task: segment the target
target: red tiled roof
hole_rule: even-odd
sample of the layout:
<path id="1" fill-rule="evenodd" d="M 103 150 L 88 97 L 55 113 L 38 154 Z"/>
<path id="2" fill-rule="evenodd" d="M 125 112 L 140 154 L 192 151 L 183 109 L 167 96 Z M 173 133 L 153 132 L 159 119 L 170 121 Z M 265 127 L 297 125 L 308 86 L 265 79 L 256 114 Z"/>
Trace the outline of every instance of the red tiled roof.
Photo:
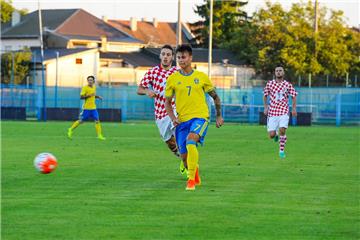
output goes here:
<path id="1" fill-rule="evenodd" d="M 157 45 L 161 45 L 168 44 L 175 46 L 176 44 L 176 23 L 160 22 L 157 23 L 157 27 L 154 26 L 153 22 L 137 21 L 137 31 L 132 31 L 130 27 L 130 21 L 124 20 L 109 20 L 108 23 L 119 30 L 127 33 L 133 37 L 145 43 L 149 43 Z M 182 37 L 184 44 L 189 42 L 182 33 Z"/>
<path id="2" fill-rule="evenodd" d="M 69 36 L 76 36 L 95 37 L 100 39 L 100 36 L 105 36 L 111 40 L 131 40 L 130 36 L 118 29 L 85 11 L 81 9 L 79 9 L 61 25 L 56 29 L 56 32 L 62 35 Z"/>

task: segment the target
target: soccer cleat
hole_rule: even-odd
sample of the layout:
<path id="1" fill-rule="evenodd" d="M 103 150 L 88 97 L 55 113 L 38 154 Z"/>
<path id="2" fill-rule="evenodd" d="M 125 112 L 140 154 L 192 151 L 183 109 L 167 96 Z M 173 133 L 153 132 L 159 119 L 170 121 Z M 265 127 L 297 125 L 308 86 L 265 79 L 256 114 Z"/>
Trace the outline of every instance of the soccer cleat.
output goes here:
<path id="1" fill-rule="evenodd" d="M 72 133 L 73 133 L 71 128 L 69 128 L 67 134 L 68 138 L 71 139 L 72 139 Z"/>
<path id="2" fill-rule="evenodd" d="M 187 182 L 186 190 L 190 190 L 191 191 L 195 190 L 195 180 L 190 180 L 190 178 Z"/>
<path id="3" fill-rule="evenodd" d="M 195 184 L 200 186 L 201 184 L 201 179 L 199 173 L 199 168 L 197 168 L 195 174 Z"/>
<path id="4" fill-rule="evenodd" d="M 187 178 L 187 170 L 184 165 L 182 160 L 180 160 L 180 165 L 179 169 L 181 174 L 186 178 Z"/>
<path id="5" fill-rule="evenodd" d="M 279 151 L 279 157 L 283 159 L 284 157 L 285 159 L 286 155 L 284 151 Z"/>
<path id="6" fill-rule="evenodd" d="M 98 138 L 100 140 L 106 140 L 106 138 L 101 135 L 98 135 L 97 139 Z"/>
<path id="7" fill-rule="evenodd" d="M 274 140 L 274 142 L 278 142 L 279 138 L 279 136 L 277 135 L 275 135 Z"/>

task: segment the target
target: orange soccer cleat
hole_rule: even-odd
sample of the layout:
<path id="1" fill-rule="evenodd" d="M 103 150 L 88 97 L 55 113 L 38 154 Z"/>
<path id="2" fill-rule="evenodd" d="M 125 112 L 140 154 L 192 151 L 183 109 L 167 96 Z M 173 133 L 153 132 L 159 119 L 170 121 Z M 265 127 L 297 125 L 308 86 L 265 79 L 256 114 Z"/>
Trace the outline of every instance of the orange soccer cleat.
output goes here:
<path id="1" fill-rule="evenodd" d="M 201 185 L 201 179 L 199 173 L 199 168 L 197 167 L 195 174 L 195 184 L 197 185 Z"/>
<path id="2" fill-rule="evenodd" d="M 187 182 L 186 190 L 195 190 L 195 180 L 193 180 L 189 179 Z"/>

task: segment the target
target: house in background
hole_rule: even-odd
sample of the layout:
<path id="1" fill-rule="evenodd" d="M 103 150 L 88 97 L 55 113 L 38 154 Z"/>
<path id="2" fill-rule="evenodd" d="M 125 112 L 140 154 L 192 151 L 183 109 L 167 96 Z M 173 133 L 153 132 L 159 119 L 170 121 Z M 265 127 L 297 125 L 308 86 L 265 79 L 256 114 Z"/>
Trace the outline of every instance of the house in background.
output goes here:
<path id="1" fill-rule="evenodd" d="M 133 17 L 128 20 L 109 20 L 105 19 L 109 24 L 121 31 L 124 32 L 146 44 L 147 47 L 160 47 L 166 44 L 168 44 L 174 47 L 176 46 L 176 33 L 177 23 L 167 22 L 160 22 L 154 17 L 151 22 L 144 18 L 139 20 Z M 188 25 L 183 23 L 182 26 L 182 43 L 190 44 L 192 45 L 196 44 L 196 40 L 194 39 L 194 35 L 192 34 Z"/>
<path id="2" fill-rule="evenodd" d="M 44 45 L 45 48 L 98 48 L 104 51 L 135 51 L 144 46 L 142 42 L 124 32 L 122 32 L 89 13 L 81 9 L 45 9 L 40 12 L 42 13 Z M 25 47 L 40 47 L 39 34 L 39 20 L 38 11 L 34 11 L 22 17 L 18 17 L 16 13 L 13 14 L 11 23 L 3 24 L 1 32 L 2 50 L 19 50 Z"/>
<path id="3" fill-rule="evenodd" d="M 102 20 L 81 9 L 56 9 L 48 10 L 42 10 L 45 73 L 47 85 L 82 87 L 86 82 L 86 75 L 96 75 L 98 84 L 115 85 L 137 85 L 148 69 L 159 63 L 160 48 L 165 44 L 176 45 L 176 23 L 160 22 L 155 19 L 148 21 L 144 19 L 138 21 L 134 18 L 127 20 L 109 20 L 104 16 Z M 18 13 L 14 12 L 11 21 L 2 25 L 1 36 L 1 52 L 21 50 L 25 47 L 33 50 L 33 64 L 41 63 L 40 52 L 38 10 L 21 17 Z M 244 78 L 249 79 L 253 74 L 253 70 L 242 65 L 241 61 L 237 60 L 234 54 L 226 50 L 213 49 L 212 80 L 216 86 L 226 88 L 235 87 L 249 87 L 249 81 L 239 80 Z M 208 72 L 208 50 L 194 48 L 193 66 L 201 71 Z M 194 43 L 194 38 L 187 24 L 183 24 L 182 33 L 182 39 L 184 43 Z M 31 75 L 41 79 L 38 72 Z M 42 68 L 36 67 L 37 71 Z"/>

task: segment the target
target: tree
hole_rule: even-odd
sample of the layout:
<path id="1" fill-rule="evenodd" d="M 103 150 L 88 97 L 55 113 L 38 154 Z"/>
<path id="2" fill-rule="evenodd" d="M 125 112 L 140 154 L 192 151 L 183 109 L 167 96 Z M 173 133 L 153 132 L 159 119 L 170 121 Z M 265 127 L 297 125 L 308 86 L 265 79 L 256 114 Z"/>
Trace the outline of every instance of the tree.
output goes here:
<path id="1" fill-rule="evenodd" d="M 220 47 L 222 43 L 230 41 L 232 37 L 232 33 L 238 28 L 240 23 L 246 22 L 248 18 L 246 13 L 240 9 L 248 3 L 244 1 L 235 0 L 231 1 L 213 1 L 213 47 Z M 203 5 L 197 5 L 195 11 L 203 20 L 202 20 L 190 25 L 196 38 L 200 43 L 199 45 L 203 47 L 208 47 L 209 37 L 210 10 L 210 0 L 206 0 Z"/>
<path id="2" fill-rule="evenodd" d="M 32 54 L 29 49 L 25 49 L 25 51 L 12 52 L 8 52 L 1 55 L 1 83 L 10 84 L 8 83 L 19 84 L 24 84 L 26 76 L 29 75 L 31 58 Z M 12 80 L 12 75 L 13 77 L 13 83 Z"/>
<path id="3" fill-rule="evenodd" d="M 3 23 L 7 22 L 11 20 L 12 12 L 18 9 L 15 9 L 12 5 L 12 1 L 10 0 L 8 1 L 4 0 L 0 0 L 1 8 L 1 22 Z M 20 9 L 22 10 L 17 10 L 19 11 L 21 15 L 25 15 L 28 11 L 25 9 Z"/>
<path id="4" fill-rule="evenodd" d="M 318 13 L 318 33 L 314 32 L 314 5 L 310 2 L 293 4 L 289 11 L 284 10 L 281 5 L 277 3 L 273 4 L 268 1 L 265 7 L 257 11 L 248 25 L 241 25 L 233 34 L 231 39 L 226 47 L 234 51 L 240 57 L 248 63 L 253 65 L 258 72 L 266 76 L 271 75 L 276 65 L 282 65 L 286 68 L 288 76 L 292 77 L 309 73 L 314 75 L 321 74 L 329 74 L 339 78 L 350 72 L 359 72 L 359 60 L 360 50 L 359 31 L 348 29 L 345 25 L 342 12 L 331 10 L 329 16 L 327 7 L 321 6 Z"/>

